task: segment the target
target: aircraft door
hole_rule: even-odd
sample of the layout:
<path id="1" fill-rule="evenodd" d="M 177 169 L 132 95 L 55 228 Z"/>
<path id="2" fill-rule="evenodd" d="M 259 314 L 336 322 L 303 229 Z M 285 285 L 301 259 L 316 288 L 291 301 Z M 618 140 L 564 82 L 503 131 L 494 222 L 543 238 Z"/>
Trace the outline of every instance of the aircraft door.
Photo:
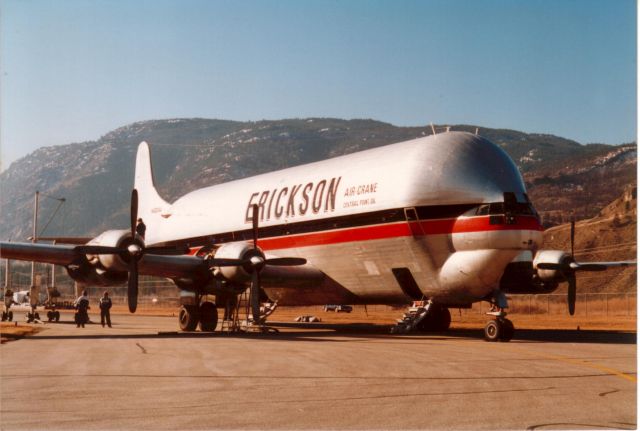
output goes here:
<path id="1" fill-rule="evenodd" d="M 405 218 L 409 226 L 410 230 L 414 237 L 424 236 L 425 234 L 423 229 L 418 218 L 417 213 L 415 208 L 411 207 L 412 208 L 405 208 L 404 210 Z"/>

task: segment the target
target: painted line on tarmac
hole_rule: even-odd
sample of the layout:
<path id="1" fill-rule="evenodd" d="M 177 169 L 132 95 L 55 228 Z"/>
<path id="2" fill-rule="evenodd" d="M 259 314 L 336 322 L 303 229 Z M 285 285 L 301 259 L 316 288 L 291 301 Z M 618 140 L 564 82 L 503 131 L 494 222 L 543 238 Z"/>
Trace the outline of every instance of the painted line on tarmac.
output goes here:
<path id="1" fill-rule="evenodd" d="M 576 359 L 560 355 L 548 354 L 529 351 L 523 348 L 515 346 L 506 346 L 497 344 L 494 346 L 506 351 L 511 351 L 514 349 L 526 354 L 530 356 L 562 362 L 594 369 L 604 372 L 609 375 L 615 376 L 634 383 L 637 383 L 637 377 L 623 372 L 597 363 L 589 362 L 585 360 Z"/>

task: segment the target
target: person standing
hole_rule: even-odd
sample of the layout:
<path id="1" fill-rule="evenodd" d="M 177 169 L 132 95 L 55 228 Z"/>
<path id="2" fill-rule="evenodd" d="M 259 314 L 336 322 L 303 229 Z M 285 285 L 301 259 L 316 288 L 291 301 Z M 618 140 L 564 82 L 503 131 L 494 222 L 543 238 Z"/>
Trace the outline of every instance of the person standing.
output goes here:
<path id="1" fill-rule="evenodd" d="M 99 304 L 101 316 L 101 323 L 104 328 L 105 322 L 111 328 L 112 326 L 110 316 L 110 309 L 112 306 L 112 301 L 107 291 L 105 291 L 102 298 L 100 299 Z"/>
<path id="2" fill-rule="evenodd" d="M 137 220 L 136 229 L 135 229 L 137 234 L 144 240 L 146 231 L 146 226 L 143 221 L 142 218 L 138 218 Z"/>
<path id="3" fill-rule="evenodd" d="M 75 318 L 77 326 L 78 327 L 82 326 L 84 329 L 85 324 L 89 322 L 88 311 L 90 307 L 89 305 L 89 301 L 86 290 L 84 290 L 81 296 L 77 298 L 74 304 L 77 311 L 75 315 Z"/>

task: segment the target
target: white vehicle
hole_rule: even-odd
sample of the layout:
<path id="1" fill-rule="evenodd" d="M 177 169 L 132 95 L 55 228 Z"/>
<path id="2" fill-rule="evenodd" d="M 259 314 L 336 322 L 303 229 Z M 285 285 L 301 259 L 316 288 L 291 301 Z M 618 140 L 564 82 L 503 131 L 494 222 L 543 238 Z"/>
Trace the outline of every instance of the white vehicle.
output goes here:
<path id="1" fill-rule="evenodd" d="M 149 146 L 144 142 L 138 147 L 134 189 L 131 197 L 131 230 L 108 230 L 81 246 L 0 242 L 0 251 L 4 258 L 41 261 L 65 266 L 71 277 L 80 282 L 107 285 L 128 282 L 130 312 L 136 312 L 139 273 L 170 278 L 181 291 L 180 327 L 184 330 L 215 330 L 219 309 L 248 288 L 252 314 L 259 317 L 260 303 L 268 301 L 283 305 L 365 304 L 393 304 L 423 300 L 425 305 L 405 319 L 403 329 L 447 329 L 450 321 L 449 307 L 467 307 L 478 301 L 490 301 L 496 311 L 484 330 L 487 340 L 509 340 L 513 335 L 513 325 L 505 317 L 507 305 L 505 293 L 538 293 L 554 291 L 560 282 L 569 282 L 569 309 L 572 314 L 575 306 L 575 271 L 600 270 L 613 265 L 628 265 L 634 262 L 577 263 L 570 252 L 540 249 L 543 231 L 516 165 L 501 148 L 480 136 L 461 132 L 448 132 L 355 153 L 193 191 L 170 203 L 161 198 L 154 187 Z M 141 217 L 146 225 L 145 237 L 136 234 L 136 218 Z M 207 294 L 216 296 L 216 304 L 201 299 Z"/>

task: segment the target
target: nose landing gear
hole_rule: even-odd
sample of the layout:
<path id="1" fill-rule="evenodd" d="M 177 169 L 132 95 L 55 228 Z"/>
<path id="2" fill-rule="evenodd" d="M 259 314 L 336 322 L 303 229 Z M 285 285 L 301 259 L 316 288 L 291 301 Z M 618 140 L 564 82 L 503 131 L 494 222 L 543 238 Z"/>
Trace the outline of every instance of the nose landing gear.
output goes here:
<path id="1" fill-rule="evenodd" d="M 485 340 L 491 342 L 499 341 L 508 342 L 513 338 L 515 331 L 513 323 L 505 317 L 507 313 L 501 312 L 497 312 L 495 318 L 487 322 L 484 329 Z M 486 314 L 494 314 L 490 312 Z"/>
<path id="2" fill-rule="evenodd" d="M 506 318 L 507 314 L 504 309 L 508 308 L 508 304 L 506 296 L 501 290 L 497 290 L 489 301 L 491 304 L 491 310 L 485 314 L 495 317 L 486 323 L 484 331 L 485 340 L 491 342 L 501 341 L 506 342 L 510 341 L 514 337 L 515 329 L 513 323 L 508 319 Z"/>

